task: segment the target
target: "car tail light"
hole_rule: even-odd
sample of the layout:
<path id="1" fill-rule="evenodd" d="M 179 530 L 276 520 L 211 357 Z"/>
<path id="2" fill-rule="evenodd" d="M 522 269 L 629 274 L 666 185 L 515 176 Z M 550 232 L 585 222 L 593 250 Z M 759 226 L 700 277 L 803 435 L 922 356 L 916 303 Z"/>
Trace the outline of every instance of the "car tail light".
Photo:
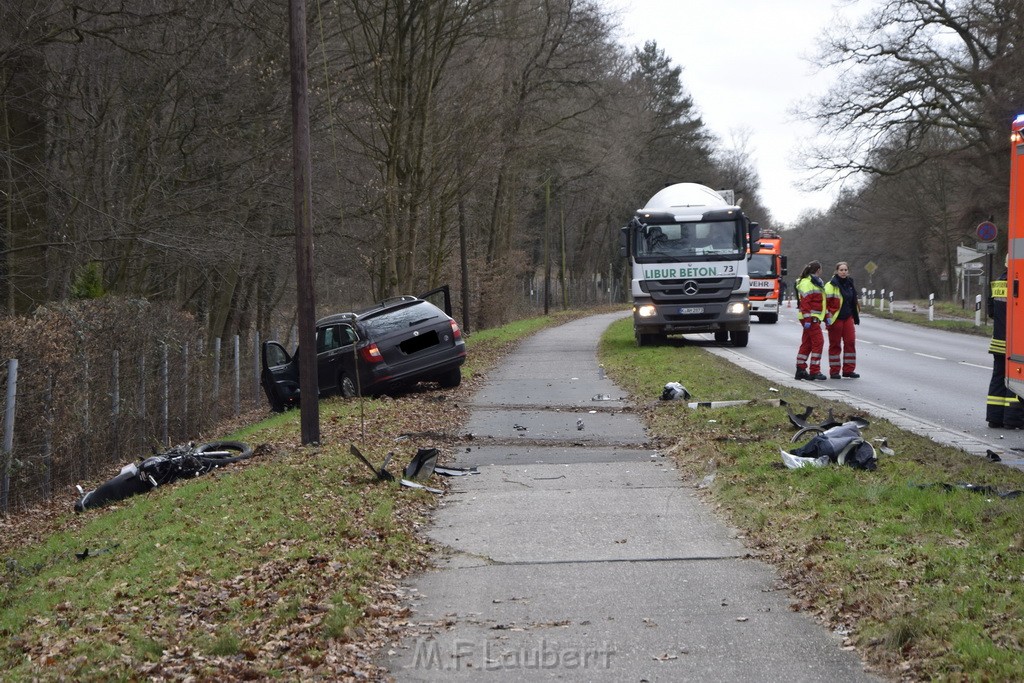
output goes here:
<path id="1" fill-rule="evenodd" d="M 462 334 L 461 333 L 461 329 L 458 324 L 455 320 L 449 320 L 452 328 L 453 336 L 455 340 L 461 339 Z"/>
<path id="2" fill-rule="evenodd" d="M 382 355 L 378 347 L 374 342 L 360 349 L 360 352 L 364 360 L 369 363 L 374 363 L 381 362 L 383 359 Z"/>

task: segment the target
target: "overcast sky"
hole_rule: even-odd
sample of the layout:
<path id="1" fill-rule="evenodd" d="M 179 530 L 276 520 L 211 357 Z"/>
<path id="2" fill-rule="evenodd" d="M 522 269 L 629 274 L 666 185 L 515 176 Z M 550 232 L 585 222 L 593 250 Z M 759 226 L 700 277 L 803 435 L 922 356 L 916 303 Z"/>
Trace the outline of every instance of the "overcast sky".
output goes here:
<path id="1" fill-rule="evenodd" d="M 793 121 L 790 111 L 798 101 L 824 92 L 832 77 L 815 72 L 813 65 L 803 58 L 815 55 L 817 37 L 830 25 L 841 5 L 834 0 L 718 0 L 603 0 L 607 8 L 620 13 L 623 28 L 622 43 L 631 47 L 654 39 L 676 66 L 683 67 L 682 80 L 700 112 L 707 127 L 728 145 L 738 131 L 749 131 L 749 151 L 760 177 L 762 198 L 776 222 L 791 224 L 807 209 L 828 209 L 835 190 L 810 194 L 799 190 L 793 184 L 804 175 L 793 169 L 798 142 L 813 134 L 813 128 Z M 858 17 L 871 2 L 859 2 L 846 12 Z"/>

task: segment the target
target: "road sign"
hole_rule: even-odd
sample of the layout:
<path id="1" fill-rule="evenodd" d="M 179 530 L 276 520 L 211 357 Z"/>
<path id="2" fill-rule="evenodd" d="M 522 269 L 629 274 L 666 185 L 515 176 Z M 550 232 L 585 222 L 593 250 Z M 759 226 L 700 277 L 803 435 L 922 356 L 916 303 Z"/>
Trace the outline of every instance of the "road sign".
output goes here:
<path id="1" fill-rule="evenodd" d="M 983 264 L 979 262 L 969 262 L 962 264 L 962 267 L 965 272 L 977 272 L 983 270 Z"/>
<path id="2" fill-rule="evenodd" d="M 981 258 L 983 254 L 976 250 L 961 246 L 957 246 L 957 265 L 961 264 Z"/>
<path id="3" fill-rule="evenodd" d="M 979 242 L 975 245 L 978 252 L 985 253 L 996 253 L 997 249 L 997 243 L 993 242 Z"/>
<path id="4" fill-rule="evenodd" d="M 986 242 L 994 240 L 997 235 L 997 228 L 991 221 L 984 221 L 977 226 L 977 234 L 979 239 Z"/>
<path id="5" fill-rule="evenodd" d="M 869 261 L 864 267 L 867 272 L 868 272 L 869 276 L 872 276 L 878 267 L 873 261 Z"/>

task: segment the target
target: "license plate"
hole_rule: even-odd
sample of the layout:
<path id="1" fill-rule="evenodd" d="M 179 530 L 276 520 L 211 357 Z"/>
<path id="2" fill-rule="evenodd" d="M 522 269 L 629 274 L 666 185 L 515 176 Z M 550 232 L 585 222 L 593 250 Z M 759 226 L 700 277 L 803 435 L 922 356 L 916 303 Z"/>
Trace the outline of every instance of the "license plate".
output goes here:
<path id="1" fill-rule="evenodd" d="M 703 307 L 698 306 L 694 307 L 683 307 L 679 308 L 678 313 L 682 315 L 702 314 L 704 311 Z"/>

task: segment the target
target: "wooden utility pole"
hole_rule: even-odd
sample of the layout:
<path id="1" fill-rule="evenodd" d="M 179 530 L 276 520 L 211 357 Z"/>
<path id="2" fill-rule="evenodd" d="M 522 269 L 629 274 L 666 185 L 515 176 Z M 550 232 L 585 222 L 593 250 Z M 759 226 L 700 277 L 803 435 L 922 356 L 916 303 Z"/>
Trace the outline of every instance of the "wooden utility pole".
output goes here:
<path id="1" fill-rule="evenodd" d="M 296 235 L 296 275 L 300 384 L 301 437 L 303 445 L 317 444 L 320 440 L 318 379 L 315 336 L 315 293 L 313 279 L 313 253 L 311 203 L 311 167 L 308 105 L 306 23 L 305 0 L 289 0 L 290 35 L 291 99 L 292 107 L 293 137 L 294 210 Z"/>

